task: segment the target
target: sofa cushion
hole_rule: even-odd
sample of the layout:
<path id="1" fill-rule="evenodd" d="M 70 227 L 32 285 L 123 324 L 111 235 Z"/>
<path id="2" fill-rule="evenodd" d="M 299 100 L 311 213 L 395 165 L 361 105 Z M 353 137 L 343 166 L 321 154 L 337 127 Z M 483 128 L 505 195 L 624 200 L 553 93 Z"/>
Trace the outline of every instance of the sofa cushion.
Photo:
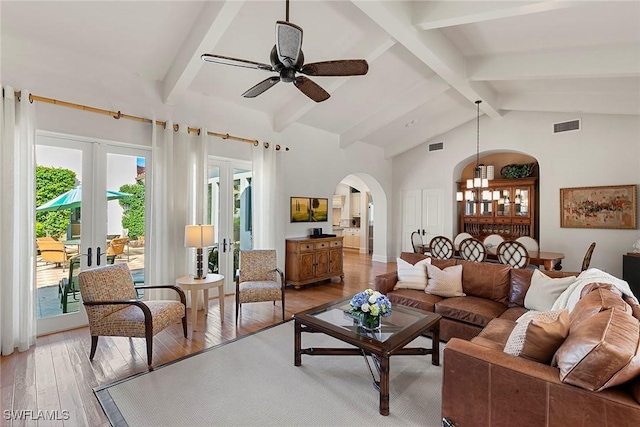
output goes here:
<path id="1" fill-rule="evenodd" d="M 482 327 L 486 326 L 491 320 L 497 317 L 507 309 L 506 305 L 487 299 L 477 297 L 468 296 L 464 297 L 459 297 L 447 298 L 435 304 L 435 312 L 444 317 L 461 321 Z"/>
<path id="2" fill-rule="evenodd" d="M 427 284 L 427 275 L 426 264 L 430 264 L 431 259 L 427 258 L 416 263 L 412 264 L 400 258 L 397 258 L 397 269 L 398 281 L 394 287 L 394 290 L 399 289 L 407 289 L 424 290 Z"/>
<path id="3" fill-rule="evenodd" d="M 392 304 L 397 304 L 419 309 L 425 311 L 434 312 L 434 308 L 435 304 L 443 299 L 439 296 L 428 294 L 422 291 L 404 289 L 400 289 L 389 293 L 386 295 Z"/>
<path id="4" fill-rule="evenodd" d="M 443 259 L 431 258 L 431 265 L 433 265 L 439 268 L 440 269 L 444 269 L 451 266 L 457 265 L 458 260 L 454 259 Z"/>
<path id="5" fill-rule="evenodd" d="M 521 317 L 512 331 L 504 347 L 504 352 L 515 356 L 519 356 L 545 364 L 550 364 L 555 353 L 567 336 L 569 332 L 569 313 L 565 310 L 556 310 L 543 312 L 531 311 Z"/>
<path id="6" fill-rule="evenodd" d="M 509 307 L 524 306 L 524 299 L 531 283 L 531 278 L 535 270 L 527 269 L 511 269 L 511 280 L 509 294 Z M 551 278 L 558 278 L 572 276 L 576 277 L 579 273 L 552 271 L 545 271 L 542 273 Z"/>
<path id="7" fill-rule="evenodd" d="M 484 298 L 506 305 L 508 302 L 508 295 L 510 283 L 510 266 L 495 263 L 458 261 L 463 267 L 462 280 L 463 292 L 467 295 Z"/>
<path id="8" fill-rule="evenodd" d="M 433 295 L 437 295 L 443 297 L 455 297 L 466 296 L 462 291 L 462 266 L 457 265 L 444 268 L 442 270 L 435 266 L 426 263 L 428 279 L 425 292 Z"/>
<path id="9" fill-rule="evenodd" d="M 498 345 L 490 347 L 497 348 L 502 352 L 506 343 L 512 331 L 516 325 L 515 321 L 508 320 L 500 318 L 496 318 L 491 320 L 476 338 L 480 338 L 484 340 L 490 340 Z"/>
<path id="10" fill-rule="evenodd" d="M 550 278 L 538 270 L 534 270 L 531 277 L 531 282 L 528 290 L 525 296 L 524 303 L 524 307 L 531 310 L 542 311 L 550 311 L 554 303 L 561 293 L 567 289 L 571 284 L 575 282 L 576 278 L 572 276 L 561 278 Z"/>
<path id="11" fill-rule="evenodd" d="M 579 322 L 576 326 L 571 328 L 570 334 L 557 351 L 556 356 L 561 381 L 581 387 L 588 390 L 597 391 L 623 383 L 640 374 L 640 355 L 638 347 L 640 339 L 640 321 L 623 310 L 614 307 L 608 310 L 600 312 Z"/>
<path id="12" fill-rule="evenodd" d="M 514 321 L 514 322 L 527 312 L 529 311 L 529 310 L 523 307 L 510 307 L 502 313 L 499 317 L 501 319 L 507 320 Z"/>
<path id="13" fill-rule="evenodd" d="M 571 328 L 575 328 L 581 322 L 602 311 L 608 310 L 612 308 L 616 308 L 631 315 L 632 313 L 631 308 L 621 297 L 621 292 L 611 284 L 594 284 L 587 285 L 584 291 L 589 291 L 582 293 L 583 297 L 578 301 L 571 312 L 570 318 L 571 320 Z"/>

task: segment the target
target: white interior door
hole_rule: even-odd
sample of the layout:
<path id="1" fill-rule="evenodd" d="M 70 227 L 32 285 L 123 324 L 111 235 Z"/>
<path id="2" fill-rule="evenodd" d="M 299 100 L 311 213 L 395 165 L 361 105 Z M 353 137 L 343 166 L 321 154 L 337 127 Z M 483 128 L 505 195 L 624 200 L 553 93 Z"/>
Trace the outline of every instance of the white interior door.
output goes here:
<path id="1" fill-rule="evenodd" d="M 59 263 L 47 262 L 45 257 L 39 255 L 36 267 L 37 307 L 37 331 L 39 335 L 81 326 L 87 324 L 87 317 L 78 292 L 65 292 L 65 284 L 77 279 L 78 272 L 105 265 L 109 262 L 128 262 L 137 259 L 138 277 L 144 280 L 144 243 L 137 256 L 131 257 L 130 246 L 126 244 L 127 252 L 108 257 L 110 238 L 126 234 L 122 220 L 127 216 L 119 203 L 122 185 L 127 184 L 143 186 L 144 182 L 136 181 L 143 175 L 145 161 L 150 151 L 120 146 L 106 142 L 43 132 L 38 132 L 36 143 L 36 162 L 38 166 L 36 192 L 45 191 L 45 194 L 59 194 L 68 188 L 76 203 L 70 205 L 71 199 L 67 199 L 54 209 L 41 209 L 47 200 L 37 195 L 36 222 L 36 236 L 46 235 L 57 239 L 66 260 Z M 142 190 L 142 238 L 144 236 L 146 201 Z M 69 181 L 70 174 L 76 178 Z"/>
<path id="2" fill-rule="evenodd" d="M 444 190 L 440 189 L 418 189 L 414 190 L 402 190 L 402 251 L 409 252 L 413 252 L 413 246 L 411 240 L 411 233 L 415 231 L 420 232 L 422 239 L 424 245 L 428 244 L 433 237 L 444 234 Z"/>
<path id="3" fill-rule="evenodd" d="M 411 240 L 411 234 L 415 231 L 421 231 L 422 225 L 422 190 L 406 190 L 402 191 L 402 252 L 413 252 L 413 248 Z"/>

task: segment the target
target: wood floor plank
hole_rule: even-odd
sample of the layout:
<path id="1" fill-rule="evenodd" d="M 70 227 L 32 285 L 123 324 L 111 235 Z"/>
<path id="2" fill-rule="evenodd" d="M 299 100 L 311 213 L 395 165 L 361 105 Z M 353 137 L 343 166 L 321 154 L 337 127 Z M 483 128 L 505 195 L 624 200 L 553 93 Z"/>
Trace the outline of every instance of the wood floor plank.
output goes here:
<path id="1" fill-rule="evenodd" d="M 63 422 L 64 426 L 109 426 L 108 422 L 97 402 L 92 389 L 147 370 L 145 340 L 120 337 L 100 337 L 94 361 L 88 361 L 91 340 L 88 326 L 38 338 L 35 346 L 21 354 L 16 352 L 0 358 L 0 400 L 3 410 L 68 410 L 71 419 Z M 196 325 L 196 331 L 184 338 L 181 324 L 173 325 L 158 334 L 154 339 L 154 365 L 165 363 L 200 351 L 253 332 L 281 321 L 281 303 L 253 303 L 244 305 L 237 326 L 235 320 L 235 300 L 233 295 L 226 295 L 225 300 L 225 322 L 220 321 L 218 299 L 210 300 L 206 320 L 201 310 Z M 371 261 L 371 256 L 350 250 L 344 250 L 344 280 L 336 282 L 327 281 L 298 289 L 286 288 L 285 319 L 290 318 L 293 314 L 342 297 L 354 294 L 373 285 L 376 275 L 396 270 L 395 263 L 377 263 Z M 23 420 L 14 422 L 13 426 L 34 425 Z M 37 425 L 61 425 L 54 421 Z M 3 420 L 1 425 L 11 425 Z"/>

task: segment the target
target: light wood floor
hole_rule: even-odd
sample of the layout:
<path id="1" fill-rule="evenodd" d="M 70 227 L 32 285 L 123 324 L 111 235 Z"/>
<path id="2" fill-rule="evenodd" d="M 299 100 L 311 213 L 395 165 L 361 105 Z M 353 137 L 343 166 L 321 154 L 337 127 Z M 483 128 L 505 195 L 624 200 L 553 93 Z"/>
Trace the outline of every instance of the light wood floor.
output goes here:
<path id="1" fill-rule="evenodd" d="M 38 421 L 38 425 L 109 426 L 108 422 L 91 389 L 147 370 L 145 340 L 136 338 L 101 337 L 94 361 L 89 361 L 90 338 L 88 328 L 84 327 L 37 338 L 37 344 L 27 351 L 6 356 L 0 358 L 1 425 L 37 425 L 33 421 L 26 422 L 8 421 L 4 419 L 4 410 L 61 411 L 68 411 L 69 417 L 67 421 Z M 225 297 L 225 321 L 221 324 L 217 299 L 210 300 L 207 321 L 200 312 L 194 337 L 184 338 L 181 325 L 177 324 L 157 334 L 154 339 L 153 364 L 157 366 L 271 325 L 281 320 L 281 305 L 268 303 L 245 304 L 242 308 L 238 328 L 235 324 L 234 296 Z M 345 249 L 344 264 L 345 279 L 340 282 L 326 282 L 308 286 L 300 290 L 286 289 L 286 318 L 297 312 L 358 292 L 368 287 L 374 288 L 374 276 L 396 269 L 395 263 L 373 263 L 370 256 Z"/>

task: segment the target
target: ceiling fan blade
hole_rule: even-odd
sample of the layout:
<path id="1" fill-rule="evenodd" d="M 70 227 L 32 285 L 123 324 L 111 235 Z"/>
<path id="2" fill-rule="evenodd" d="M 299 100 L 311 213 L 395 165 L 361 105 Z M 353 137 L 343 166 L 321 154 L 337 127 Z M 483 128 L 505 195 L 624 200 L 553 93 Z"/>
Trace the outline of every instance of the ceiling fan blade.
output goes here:
<path id="1" fill-rule="evenodd" d="M 297 76 L 294 81 L 294 85 L 303 93 L 311 99 L 316 102 L 321 102 L 327 100 L 330 96 L 330 94 L 317 84 L 311 80 L 304 76 Z"/>
<path id="2" fill-rule="evenodd" d="M 207 62 L 242 67 L 247 68 L 258 69 L 268 71 L 274 71 L 271 65 L 240 59 L 229 57 L 205 53 L 201 55 L 201 59 Z"/>
<path id="3" fill-rule="evenodd" d="M 280 81 L 279 77 L 274 76 L 266 79 L 257 84 L 242 94 L 243 97 L 249 98 L 253 98 L 261 94 L 272 87 Z"/>
<path id="4" fill-rule="evenodd" d="M 301 73 L 312 76 L 348 76 L 365 75 L 368 71 L 368 64 L 366 60 L 336 60 L 334 61 L 328 61 L 305 64 L 300 71 Z"/>
<path id="5" fill-rule="evenodd" d="M 276 21 L 276 47 L 279 60 L 284 64 L 286 68 L 294 68 L 299 59 L 301 51 L 303 31 L 302 28 L 289 22 L 281 21 Z"/>

